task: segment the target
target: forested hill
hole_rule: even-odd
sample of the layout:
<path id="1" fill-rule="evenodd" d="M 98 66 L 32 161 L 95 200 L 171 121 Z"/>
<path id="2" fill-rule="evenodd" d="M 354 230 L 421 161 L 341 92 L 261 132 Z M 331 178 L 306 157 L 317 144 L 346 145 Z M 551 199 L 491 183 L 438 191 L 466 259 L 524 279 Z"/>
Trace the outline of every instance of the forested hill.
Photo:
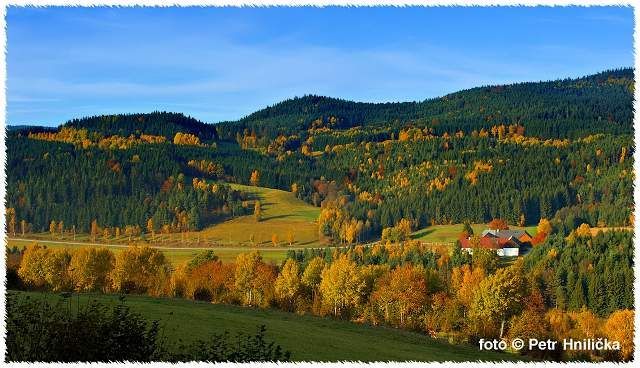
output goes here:
<path id="1" fill-rule="evenodd" d="M 237 193 L 224 183 L 248 184 L 290 191 L 300 199 L 324 209 L 318 221 L 324 236 L 345 243 L 375 238 L 404 219 L 410 220 L 414 228 L 467 221 L 483 223 L 499 217 L 510 224 L 529 225 L 549 218 L 567 233 L 584 222 L 592 226 L 627 226 L 633 223 L 633 70 L 623 69 L 577 79 L 474 88 L 424 102 L 376 104 L 351 102 L 324 97 L 308 96 L 285 101 L 234 122 L 208 124 L 178 113 L 158 112 L 139 114 L 94 116 L 70 121 L 57 129 L 31 128 L 9 131 L 7 142 L 7 207 L 14 215 L 14 227 L 20 224 L 38 231 L 49 230 L 53 222 L 85 232 L 95 227 L 94 222 L 109 229 L 144 229 L 152 217 L 155 231 L 164 228 L 174 232 L 197 229 L 252 211 L 242 193 Z"/>
<path id="2" fill-rule="evenodd" d="M 633 68 L 624 68 L 575 79 L 567 79 L 543 82 L 532 82 L 478 87 L 419 102 L 379 103 L 356 102 L 329 97 L 310 95 L 289 99 L 253 113 L 239 120 L 209 124 L 179 113 L 161 112 L 91 116 L 68 121 L 62 126 L 93 131 L 105 136 L 117 135 L 125 137 L 142 133 L 173 138 L 177 132 L 193 134 L 204 142 L 220 138 L 231 141 L 239 134 L 254 133 L 258 137 L 272 139 L 280 135 L 305 134 L 309 129 L 326 128 L 336 130 L 347 129 L 357 126 L 369 127 L 384 126 L 386 131 L 395 132 L 408 126 L 430 128 L 434 134 L 453 133 L 459 131 L 468 134 L 475 130 L 489 129 L 493 126 L 517 124 L 524 127 L 529 135 L 545 138 L 575 138 L 595 133 L 630 134 L 633 129 Z M 20 128 L 24 130 L 36 131 L 36 128 Z"/>
<path id="3" fill-rule="evenodd" d="M 570 138 L 597 132 L 619 134 L 632 132 L 633 124 L 633 69 L 627 68 L 600 73 L 577 79 L 568 79 L 544 82 L 533 82 L 479 87 L 420 102 L 386 103 L 364 103 L 311 95 L 290 99 L 251 114 L 237 121 L 217 124 L 219 135 L 229 139 L 245 129 L 255 131 L 257 135 L 273 138 L 279 134 L 291 134 L 311 128 L 324 126 L 334 129 L 346 129 L 354 126 L 379 125 L 393 126 L 398 129 L 407 125 L 433 128 L 436 134 L 461 130 L 467 133 L 500 124 L 518 124 L 524 126 L 529 134 L 547 138 Z"/>
<path id="4" fill-rule="evenodd" d="M 202 122 L 189 116 L 186 116 L 180 113 L 162 112 L 156 112 L 141 114 L 128 114 L 106 115 L 86 117 L 69 121 L 63 126 L 79 129 L 86 129 L 90 131 L 94 131 L 106 136 L 118 135 L 126 137 L 132 134 L 137 135 L 143 133 L 152 135 L 163 136 L 170 140 L 179 132 L 192 134 L 198 136 L 200 140 L 205 141 L 217 139 L 216 129 L 213 125 Z"/>

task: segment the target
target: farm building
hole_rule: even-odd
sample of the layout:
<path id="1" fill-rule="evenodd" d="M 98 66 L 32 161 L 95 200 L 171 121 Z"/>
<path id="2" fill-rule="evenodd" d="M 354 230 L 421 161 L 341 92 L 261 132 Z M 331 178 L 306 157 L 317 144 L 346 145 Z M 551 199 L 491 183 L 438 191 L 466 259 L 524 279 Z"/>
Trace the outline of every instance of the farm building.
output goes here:
<path id="1" fill-rule="evenodd" d="M 486 249 L 494 250 L 499 256 L 504 257 L 518 256 L 522 247 L 531 241 L 532 237 L 526 230 L 484 230 L 479 238 L 479 243 L 475 246 Z M 472 237 L 461 237 L 460 240 L 461 248 L 471 254 L 473 250 Z"/>

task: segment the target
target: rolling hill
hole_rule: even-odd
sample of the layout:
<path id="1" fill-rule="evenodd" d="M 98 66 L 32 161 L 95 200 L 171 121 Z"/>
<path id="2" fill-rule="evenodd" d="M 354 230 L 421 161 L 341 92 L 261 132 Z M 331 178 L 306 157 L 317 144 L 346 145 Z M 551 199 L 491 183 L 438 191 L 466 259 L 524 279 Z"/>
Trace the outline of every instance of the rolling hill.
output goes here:
<path id="1" fill-rule="evenodd" d="M 619 134 L 632 132 L 632 111 L 634 70 L 630 68 L 621 68 L 579 78 L 485 86 L 473 88 L 417 102 L 401 102 L 379 103 L 357 102 L 324 96 L 310 95 L 288 99 L 252 113 L 238 120 L 209 124 L 179 113 L 161 112 L 91 116 L 68 121 L 63 126 L 86 129 L 108 135 L 125 135 L 140 133 L 163 135 L 170 139 L 179 131 L 197 135 L 203 140 L 221 139 L 233 140 L 236 134 L 247 129 L 272 138 L 280 134 L 291 134 L 307 130 L 317 119 L 334 129 L 346 129 L 356 126 L 393 126 L 396 130 L 407 125 L 431 125 L 437 132 L 456 130 L 470 131 L 474 129 L 488 128 L 497 123 L 511 124 L 520 122 L 531 134 L 550 138 L 573 137 L 595 132 Z M 17 130 L 33 130 L 39 127 L 23 126 Z"/>
<path id="2" fill-rule="evenodd" d="M 23 219 L 28 232 L 50 232 L 51 224 L 87 234 L 94 220 L 107 235 L 129 228 L 138 233 L 146 232 L 151 217 L 154 232 L 190 232 L 204 230 L 204 234 L 217 243 L 269 244 L 274 233 L 281 243 L 293 229 L 296 244 L 317 244 L 318 232 L 310 220 L 319 213 L 318 207 L 331 201 L 343 211 L 339 223 L 321 225 L 323 235 L 337 239 L 345 234 L 344 218 L 362 231 L 361 242 L 380 237 L 382 229 L 396 225 L 403 217 L 413 219 L 415 228 L 465 222 L 484 223 L 500 217 L 512 224 L 534 225 L 542 218 L 557 218 L 567 230 L 584 222 L 596 226 L 628 226 L 631 209 L 629 174 L 633 158 L 632 119 L 633 70 L 628 68 L 603 72 L 582 78 L 479 87 L 420 102 L 392 103 L 361 103 L 319 96 L 306 96 L 284 101 L 235 121 L 211 125 L 178 113 L 122 114 L 75 119 L 64 124 L 64 131 L 30 135 L 24 130 L 11 131 L 7 142 L 8 206 L 16 211 L 15 229 Z M 247 185 L 254 173 L 260 176 L 259 186 L 279 191 L 262 190 L 267 216 L 262 223 L 253 222 L 245 192 L 229 189 L 227 184 Z M 197 135 L 204 144 L 176 141 L 172 137 L 179 133 Z M 314 205 L 293 215 L 288 212 L 303 202 Z M 283 195 L 296 187 L 296 205 Z M 166 139 L 149 138 L 141 135 L 163 135 Z M 211 191 L 212 186 L 227 188 L 221 191 Z"/>
<path id="3" fill-rule="evenodd" d="M 320 119 L 335 129 L 346 129 L 354 126 L 391 125 L 399 128 L 408 124 L 431 124 L 439 131 L 463 130 L 469 132 L 474 129 L 488 128 L 497 122 L 506 124 L 521 123 L 531 134 L 552 138 L 576 136 L 588 131 L 615 133 L 628 133 L 632 131 L 630 104 L 631 106 L 634 74 L 632 69 L 618 69 L 580 78 L 540 82 L 532 82 L 478 87 L 419 102 L 383 103 L 364 103 L 313 95 L 308 95 L 287 100 L 253 113 L 239 120 L 217 124 L 218 131 L 223 138 L 232 139 L 237 132 L 247 129 L 271 136 L 281 133 L 287 134 L 308 129 L 314 120 Z M 335 123 L 326 121 L 335 116 Z"/>

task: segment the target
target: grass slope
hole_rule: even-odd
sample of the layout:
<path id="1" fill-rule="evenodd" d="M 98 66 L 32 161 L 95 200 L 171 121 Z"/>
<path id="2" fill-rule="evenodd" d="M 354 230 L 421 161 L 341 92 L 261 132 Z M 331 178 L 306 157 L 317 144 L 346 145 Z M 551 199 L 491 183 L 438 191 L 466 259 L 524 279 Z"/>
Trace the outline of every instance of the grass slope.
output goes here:
<path id="1" fill-rule="evenodd" d="M 294 237 L 293 246 L 302 247 L 324 246 L 325 245 L 319 238 L 318 228 L 316 223 L 320 210 L 319 208 L 312 206 L 297 198 L 292 193 L 280 190 L 261 187 L 255 187 L 236 184 L 232 184 L 233 188 L 250 193 L 251 197 L 261 201 L 262 214 L 262 221 L 257 222 L 252 214 L 235 218 L 207 228 L 201 231 L 200 235 L 204 238 L 219 244 L 239 246 L 272 246 L 272 235 L 276 233 L 278 240 L 278 246 L 288 246 L 288 234 L 292 233 Z M 249 240 L 253 234 L 254 244 Z"/>
<path id="2" fill-rule="evenodd" d="M 227 330 L 232 333 L 239 332 L 253 333 L 258 325 L 264 324 L 267 328 L 267 337 L 275 341 L 285 349 L 291 351 L 293 360 L 338 361 L 346 360 L 353 361 L 425 361 L 514 360 L 520 357 L 511 354 L 479 351 L 474 347 L 467 345 L 452 345 L 417 333 L 381 327 L 375 327 L 311 316 L 304 316 L 273 310 L 265 310 L 213 304 L 177 299 L 166 299 L 141 296 L 127 296 L 124 303 L 151 320 L 160 320 L 169 338 L 173 341 L 180 339 L 187 341 L 198 338 L 205 338 L 211 334 Z M 84 303 L 91 298 L 108 303 L 119 303 L 117 295 L 85 294 L 79 296 L 80 303 Z M 62 299 L 55 294 L 28 292 L 19 292 L 37 298 L 46 298 L 52 302 Z M 71 308 L 77 303 L 75 294 L 69 301 Z"/>

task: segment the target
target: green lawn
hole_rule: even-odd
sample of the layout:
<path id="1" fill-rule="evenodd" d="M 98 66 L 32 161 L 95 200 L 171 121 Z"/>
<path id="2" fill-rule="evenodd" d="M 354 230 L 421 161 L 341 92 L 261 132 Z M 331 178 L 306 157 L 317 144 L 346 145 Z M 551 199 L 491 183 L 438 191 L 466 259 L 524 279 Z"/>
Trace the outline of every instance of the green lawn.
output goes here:
<path id="1" fill-rule="evenodd" d="M 409 361 L 424 361 L 515 360 L 521 357 L 506 353 L 481 352 L 469 345 L 452 345 L 417 333 L 387 328 L 362 325 L 349 322 L 311 316 L 304 316 L 273 310 L 264 310 L 212 304 L 178 299 L 166 299 L 141 296 L 127 296 L 124 303 L 151 320 L 160 320 L 171 340 L 183 339 L 185 341 L 198 338 L 204 338 L 210 334 L 227 330 L 232 333 L 239 332 L 253 333 L 257 325 L 265 324 L 267 331 L 267 338 L 275 341 L 287 350 L 292 351 L 292 359 L 299 361 Z M 80 303 L 86 303 L 90 298 L 109 303 L 118 303 L 118 295 L 80 295 Z M 55 294 L 29 292 L 24 294 L 39 298 L 45 297 L 52 302 L 61 298 Z M 74 295 L 72 299 L 74 305 L 78 296 Z"/>

